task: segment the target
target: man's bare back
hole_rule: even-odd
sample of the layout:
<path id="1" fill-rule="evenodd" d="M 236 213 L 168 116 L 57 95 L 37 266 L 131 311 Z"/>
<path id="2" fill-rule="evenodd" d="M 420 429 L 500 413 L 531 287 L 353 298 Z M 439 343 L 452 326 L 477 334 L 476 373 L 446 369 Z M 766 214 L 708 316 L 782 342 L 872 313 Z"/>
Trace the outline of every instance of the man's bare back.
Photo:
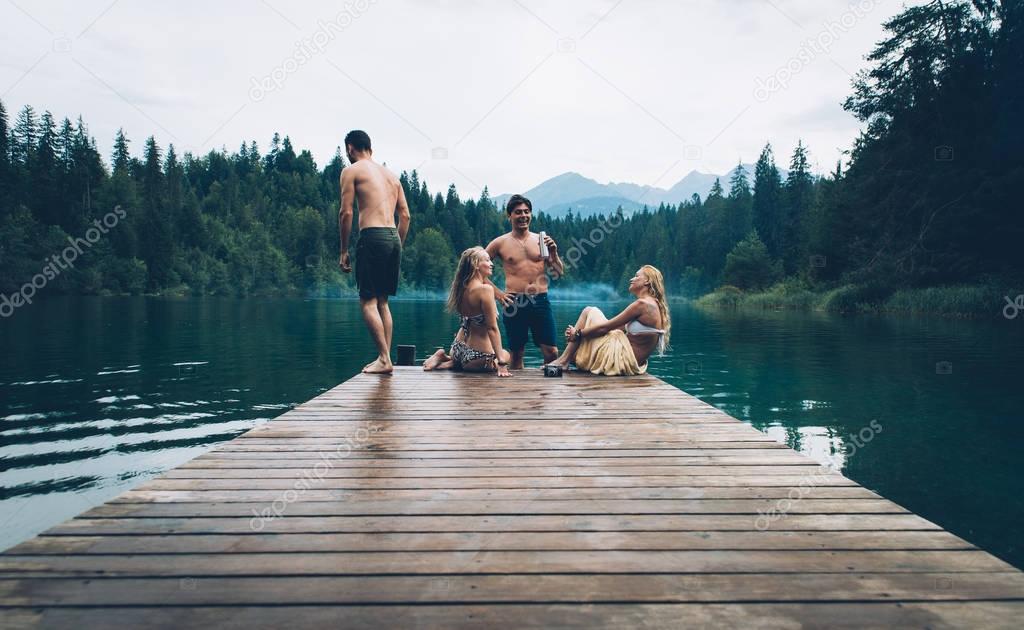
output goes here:
<path id="1" fill-rule="evenodd" d="M 399 240 L 404 244 L 410 223 L 410 213 L 401 183 L 392 172 L 372 160 L 370 152 L 350 152 L 351 165 L 342 170 L 340 181 L 341 195 L 341 208 L 339 216 L 339 231 L 341 239 L 341 252 L 340 267 L 347 273 L 351 271 L 348 253 L 352 219 L 356 201 L 359 208 L 359 229 L 382 228 L 394 228 L 396 211 L 399 217 L 397 229 Z"/>
<path id="2" fill-rule="evenodd" d="M 404 191 L 397 177 L 388 169 L 368 159 L 358 161 L 342 171 L 342 184 L 344 188 L 346 176 L 351 179 L 359 211 L 359 228 L 378 227 L 396 227 L 395 214 L 400 202 L 405 205 Z"/>

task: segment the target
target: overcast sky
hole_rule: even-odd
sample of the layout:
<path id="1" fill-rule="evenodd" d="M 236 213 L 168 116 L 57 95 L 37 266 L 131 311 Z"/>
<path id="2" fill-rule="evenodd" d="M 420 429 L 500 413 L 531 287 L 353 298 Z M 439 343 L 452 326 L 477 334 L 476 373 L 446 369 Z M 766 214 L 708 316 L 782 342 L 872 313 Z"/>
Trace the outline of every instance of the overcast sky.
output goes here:
<path id="1" fill-rule="evenodd" d="M 851 75 L 866 65 L 863 58 L 882 34 L 881 24 L 905 4 L 892 0 L 558 0 L 353 0 L 338 2 L 177 0 L 59 1 L 0 0 L 4 34 L 0 67 L 0 95 L 12 119 L 24 104 L 71 118 L 82 114 L 108 160 L 115 129 L 124 126 L 138 155 L 147 136 L 196 154 L 254 138 L 265 151 L 274 130 L 290 136 L 297 149 L 309 148 L 322 166 L 350 128 L 362 128 L 372 136 L 376 158 L 397 171 L 418 168 L 434 191 L 454 182 L 461 192 L 474 196 L 487 184 L 493 194 L 524 190 L 570 169 L 602 182 L 624 181 L 668 187 L 691 170 L 724 173 L 740 159 L 753 163 L 766 140 L 772 142 L 781 165 L 802 137 L 818 170 L 829 170 L 851 144 L 860 125 L 839 106 L 850 91 Z"/>

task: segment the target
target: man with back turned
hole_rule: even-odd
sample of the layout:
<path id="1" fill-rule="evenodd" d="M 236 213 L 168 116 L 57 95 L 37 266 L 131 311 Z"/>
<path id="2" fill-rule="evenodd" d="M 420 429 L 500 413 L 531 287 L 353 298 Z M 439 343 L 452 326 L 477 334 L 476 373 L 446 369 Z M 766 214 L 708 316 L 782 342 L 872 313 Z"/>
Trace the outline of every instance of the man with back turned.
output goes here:
<path id="1" fill-rule="evenodd" d="M 402 247 L 410 225 L 410 214 L 401 183 L 393 173 L 373 161 L 370 137 L 363 131 L 355 130 L 348 133 L 345 138 L 346 152 L 351 165 L 343 169 L 341 175 L 341 206 L 339 216 L 339 227 L 341 244 L 340 267 L 346 274 L 352 271 L 349 247 L 355 201 L 359 209 L 359 237 L 356 249 L 356 278 L 363 317 L 379 356 L 363 368 L 364 373 L 388 374 L 394 370 L 390 355 L 393 325 L 388 303 L 389 296 L 396 294 L 400 270 Z M 398 216 L 397 229 L 395 222 L 396 212 Z"/>

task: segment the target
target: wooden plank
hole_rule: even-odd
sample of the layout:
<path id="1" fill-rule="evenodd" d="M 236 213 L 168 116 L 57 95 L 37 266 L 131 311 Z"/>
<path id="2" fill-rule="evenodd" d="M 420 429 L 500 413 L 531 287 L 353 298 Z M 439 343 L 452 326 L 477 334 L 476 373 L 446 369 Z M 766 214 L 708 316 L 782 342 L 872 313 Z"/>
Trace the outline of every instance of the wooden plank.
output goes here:
<path id="1" fill-rule="evenodd" d="M 502 603 L 398 606 L 394 605 L 306 606 L 159 606 L 78 608 L 70 607 L 32 607 L 5 611 L 5 622 L 13 628 L 46 627 L 100 627 L 115 630 L 145 628 L 167 629 L 220 627 L 243 628 L 305 628 L 316 629 L 341 627 L 354 630 L 380 630 L 384 628 L 443 628 L 447 629 L 514 628 L 545 630 L 559 628 L 620 630 L 627 628 L 677 629 L 681 627 L 722 628 L 819 628 L 823 629 L 902 628 L 976 628 L 1017 630 L 1024 608 L 1024 601 L 999 601 L 911 602 L 808 603 L 678 604 L 506 604 Z M 180 582 L 179 588 L 192 588 L 198 582 Z"/>
<path id="2" fill-rule="evenodd" d="M 452 467 L 461 468 L 517 468 L 543 466 L 598 466 L 602 467 L 657 466 L 709 466 L 744 465 L 748 466 L 791 465 L 818 466 L 817 462 L 791 452 L 770 450 L 717 456 L 663 457 L 561 457 L 557 456 L 469 458 L 465 457 L 427 458 L 422 457 L 382 458 L 331 457 L 329 451 L 320 457 L 309 457 L 299 453 L 253 457 L 248 453 L 210 454 L 199 457 L 178 467 L 175 471 L 202 469 L 245 469 L 270 470 L 306 469 L 324 463 L 332 467 L 381 469 L 388 468 Z"/>
<path id="3" fill-rule="evenodd" d="M 749 531 L 757 528 L 754 515 L 521 515 L 483 516 L 475 515 L 441 516 L 319 517 L 287 516 L 268 519 L 253 526 L 253 519 L 258 519 L 258 513 L 249 517 L 133 518 L 98 519 L 78 518 L 52 528 L 50 533 L 75 535 L 168 534 L 224 533 L 233 534 L 258 532 L 277 533 L 405 532 L 518 531 Z M 914 514 L 791 514 L 771 525 L 773 531 L 938 530 L 937 526 Z M 273 510 L 269 503 L 264 509 Z"/>
<path id="4" fill-rule="evenodd" d="M 477 477 L 450 476 L 446 477 L 412 476 L 384 477 L 368 475 L 361 477 L 317 480 L 316 487 L 324 489 L 350 489 L 373 488 L 381 489 L 440 488 L 524 488 L 595 487 L 608 488 L 641 487 L 748 486 L 753 485 L 795 488 L 808 484 L 809 475 L 693 475 L 684 477 L 672 475 L 617 476 L 553 475 L 549 476 Z M 219 478 L 187 479 L 159 478 L 145 483 L 140 487 L 147 490 L 248 489 L 290 490 L 296 488 L 296 479 L 223 479 Z M 817 485 L 852 486 L 854 482 L 834 474 L 819 481 Z"/>
<path id="5" fill-rule="evenodd" d="M 555 574 L 578 573 L 596 574 L 683 573 L 803 573 L 858 573 L 1007 572 L 1014 575 L 1011 566 L 982 551 L 909 551 L 899 550 L 869 551 L 737 551 L 721 550 L 699 551 L 568 551 L 564 550 L 520 551 L 479 550 L 475 551 L 300 553 L 196 554 L 181 553 L 153 556 L 133 554 L 89 555 L 0 555 L 0 577 L 151 576 L 189 577 L 235 575 L 285 576 L 304 575 L 342 575 Z M 1024 588 L 1024 582 L 1006 582 Z"/>
<path id="6" fill-rule="evenodd" d="M 187 535 L 39 536 L 12 548 L 9 553 L 40 555 L 50 554 L 233 553 L 421 551 L 618 550 L 821 550 L 973 550 L 972 545 L 945 531 L 764 531 L 723 531 L 675 532 L 669 537 L 660 532 L 492 532 L 418 533 L 294 534 Z"/>
<path id="7" fill-rule="evenodd" d="M 888 602 L 898 598 L 919 601 L 1016 600 L 1024 583 L 1024 574 L 1009 572 L 1005 573 L 909 573 L 792 574 L 612 575 L 496 575 L 313 577 L 191 577 L 190 588 L 180 588 L 179 581 L 162 578 L 116 578 L 81 580 L 0 579 L 0 598 L 20 599 L 42 606 L 259 605 L 288 591 L 292 605 L 403 604 L 445 603 L 453 601 L 476 603 L 500 601 L 504 603 L 676 603 L 695 602 L 716 603 L 802 600 L 809 591 L 828 601 Z"/>
<path id="8" fill-rule="evenodd" d="M 357 497 L 341 501 L 291 502 L 286 512 L 291 516 L 327 516 L 441 514 L 459 515 L 516 514 L 740 514 L 757 515 L 777 507 L 778 499 L 712 499 L 624 500 L 620 499 L 564 500 L 508 500 L 444 499 L 436 500 L 378 499 Z M 249 516 L 267 507 L 267 502 L 226 503 L 214 502 L 178 504 L 145 502 L 137 503 L 107 503 L 83 514 L 86 518 L 224 516 Z M 787 514 L 908 514 L 905 509 L 885 499 L 805 499 L 788 506 Z"/>
<path id="9" fill-rule="evenodd" d="M 179 468 L 167 472 L 162 479 L 278 479 L 293 480 L 300 477 L 303 470 L 322 479 L 380 478 L 385 475 L 392 479 L 410 477 L 421 478 L 550 477 L 667 477 L 680 479 L 709 477 L 794 476 L 806 475 L 838 481 L 846 479 L 826 468 L 811 464 L 790 465 L 774 464 L 758 466 L 731 465 L 705 466 L 648 464 L 641 466 L 546 466 L 524 467 L 507 466 L 501 467 L 444 467 L 440 466 L 420 467 L 334 467 L 326 460 L 318 470 L 312 464 L 305 469 L 287 469 Z"/>
<path id="10" fill-rule="evenodd" d="M 570 487 L 550 488 L 429 488 L 381 489 L 365 487 L 337 490 L 325 490 L 312 483 L 309 488 L 294 498 L 293 504 L 297 505 L 308 502 L 357 500 L 363 498 L 402 498 L 412 500 L 436 499 L 467 500 L 501 499 L 539 501 L 564 499 L 621 500 L 712 499 L 745 498 L 756 499 L 786 499 L 793 495 L 789 486 L 704 487 L 690 486 L 668 487 L 639 487 L 615 488 L 613 493 L 607 489 Z M 159 491 L 135 489 L 116 497 L 109 503 L 197 503 L 216 502 L 221 503 L 258 502 L 265 505 L 283 498 L 281 490 L 165 490 Z M 859 486 L 823 486 L 809 489 L 803 498 L 830 499 L 857 498 L 878 498 L 875 494 Z"/>

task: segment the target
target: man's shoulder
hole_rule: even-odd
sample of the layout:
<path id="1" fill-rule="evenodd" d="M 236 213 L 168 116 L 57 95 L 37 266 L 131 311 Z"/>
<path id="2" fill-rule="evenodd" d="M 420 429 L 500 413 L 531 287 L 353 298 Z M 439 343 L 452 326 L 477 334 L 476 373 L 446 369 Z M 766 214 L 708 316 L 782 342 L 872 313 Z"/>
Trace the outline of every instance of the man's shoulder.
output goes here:
<path id="1" fill-rule="evenodd" d="M 366 171 L 365 164 L 361 161 L 359 161 L 344 167 L 341 172 L 342 177 L 353 177 L 358 175 Z"/>
<path id="2" fill-rule="evenodd" d="M 490 250 L 492 248 L 500 248 L 506 243 L 509 233 L 505 233 L 496 237 L 489 242 L 486 249 Z"/>

